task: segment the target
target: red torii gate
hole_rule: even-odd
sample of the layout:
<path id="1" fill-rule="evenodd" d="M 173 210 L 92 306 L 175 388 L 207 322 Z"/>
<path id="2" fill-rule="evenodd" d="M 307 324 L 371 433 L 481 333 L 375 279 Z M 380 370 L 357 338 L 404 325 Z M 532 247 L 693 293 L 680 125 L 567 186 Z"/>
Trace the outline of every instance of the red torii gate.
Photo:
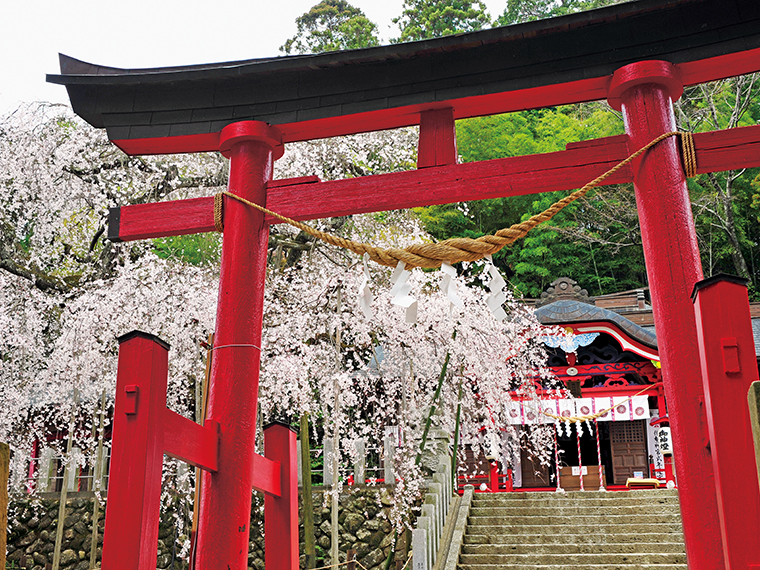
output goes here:
<path id="1" fill-rule="evenodd" d="M 751 0 L 643 0 L 584 14 L 413 44 L 303 57 L 153 70 L 121 70 L 94 66 L 62 56 L 62 75 L 47 78 L 67 86 L 75 111 L 96 126 L 107 127 L 110 139 L 129 154 L 220 151 L 230 159 L 229 191 L 298 220 L 579 187 L 664 132 L 676 130 L 672 102 L 680 97 L 683 86 L 760 70 L 760 4 Z M 267 569 L 298 568 L 295 491 L 291 436 L 278 431 L 279 454 L 267 444 L 267 459 L 253 453 L 268 225 L 277 222 L 237 201 L 227 199 L 214 357 L 207 414 L 215 429 L 192 427 L 161 410 L 160 376 L 165 373 L 165 352 L 158 340 L 139 334 L 122 342 L 113 446 L 123 434 L 119 424 L 132 425 L 144 438 L 145 461 L 133 471 L 121 457 L 112 461 L 111 495 L 132 491 L 129 501 L 109 501 L 103 563 L 105 570 L 154 568 L 155 542 L 148 535 L 157 521 L 155 477 L 148 483 L 165 451 L 193 463 L 212 473 L 203 477 L 196 568 L 225 570 L 246 568 L 251 488 L 267 491 Z M 674 441 L 688 563 L 691 569 L 750 568 L 760 564 L 760 497 L 750 456 L 734 475 L 747 484 L 733 488 L 725 475 L 716 482 L 710 448 L 753 453 L 714 428 L 717 421 L 736 421 L 742 431 L 748 424 L 704 394 L 694 311 L 689 294 L 702 275 L 690 206 L 676 142 L 671 137 L 608 180 L 608 184 L 634 181 Z M 627 135 L 568 145 L 564 152 L 456 165 L 455 118 L 601 99 L 623 112 Z M 272 166 L 286 142 L 408 125 L 420 124 L 418 171 L 320 183 L 314 178 L 271 181 Z M 112 210 L 108 237 L 123 241 L 214 230 L 212 198 L 125 207 Z M 760 165 L 760 126 L 694 135 L 700 173 Z M 757 374 L 733 356 L 747 352 L 745 331 L 722 338 L 725 373 L 742 385 Z M 139 525 L 136 542 L 117 551 L 115 529 Z M 700 307 L 702 353 L 708 354 L 704 320 L 711 317 L 707 300 Z M 195 445 L 178 445 L 178 439 L 197 436 Z M 144 394 L 154 415 L 145 418 Z M 712 379 L 709 361 L 704 366 L 707 385 Z"/>

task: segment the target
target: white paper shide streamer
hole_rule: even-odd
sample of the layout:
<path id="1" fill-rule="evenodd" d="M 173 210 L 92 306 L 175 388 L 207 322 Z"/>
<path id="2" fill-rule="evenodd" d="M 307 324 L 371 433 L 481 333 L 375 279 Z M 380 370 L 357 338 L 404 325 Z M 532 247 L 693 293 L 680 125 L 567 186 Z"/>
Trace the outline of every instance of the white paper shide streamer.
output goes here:
<path id="1" fill-rule="evenodd" d="M 485 302 L 497 320 L 502 321 L 508 316 L 502 306 L 508 297 L 504 291 L 506 283 L 493 263 L 492 257 L 490 255 L 485 258 L 489 261 L 488 268 L 488 272 L 491 278 L 488 284 L 491 293 Z"/>
<path id="2" fill-rule="evenodd" d="M 405 283 L 411 274 L 411 272 L 405 269 L 405 265 L 403 261 L 399 261 L 391 276 L 390 280 L 392 284 L 390 295 L 392 296 L 391 303 L 406 309 L 406 322 L 411 323 L 415 323 L 417 319 L 417 300 L 410 296 L 411 289 L 411 285 Z"/>
<path id="3" fill-rule="evenodd" d="M 456 275 L 457 277 L 456 269 L 451 265 L 444 262 L 441 266 L 441 269 L 444 275 L 441 281 L 440 289 L 446 295 L 450 303 L 460 309 L 464 307 L 464 305 L 461 299 L 456 292 Z"/>
<path id="4" fill-rule="evenodd" d="M 367 319 L 370 320 L 373 318 L 373 312 L 371 306 L 373 302 L 373 295 L 369 286 L 370 279 L 370 275 L 368 267 L 369 254 L 365 252 L 363 256 L 363 269 L 364 275 L 358 291 L 359 295 L 359 304 L 362 311 Z"/>

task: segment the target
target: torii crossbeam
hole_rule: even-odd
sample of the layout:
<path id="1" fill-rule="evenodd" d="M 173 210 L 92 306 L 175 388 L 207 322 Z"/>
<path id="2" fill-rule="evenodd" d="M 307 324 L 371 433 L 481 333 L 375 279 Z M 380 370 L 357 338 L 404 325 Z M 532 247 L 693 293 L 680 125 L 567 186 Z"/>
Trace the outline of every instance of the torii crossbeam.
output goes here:
<path id="1" fill-rule="evenodd" d="M 566 17 L 409 44 L 316 55 L 150 70 L 122 70 L 91 65 L 61 56 L 62 75 L 47 80 L 66 85 L 75 111 L 96 127 L 105 127 L 111 140 L 129 154 L 220 151 L 230 159 L 230 192 L 299 220 L 361 212 L 577 188 L 661 134 L 675 130 L 672 102 L 680 97 L 684 86 L 760 70 L 760 3 L 753 0 L 642 0 Z M 723 478 L 717 491 L 710 449 L 721 432 L 708 429 L 698 345 L 691 290 L 703 278 L 688 196 L 675 140 L 668 139 L 610 179 L 608 183 L 634 182 L 674 443 L 688 562 L 691 570 L 743 569 L 760 563 L 760 496 L 756 484 L 733 488 Z M 216 338 L 217 351 L 212 368 L 208 417 L 219 425 L 217 470 L 203 479 L 196 567 L 205 570 L 245 569 L 255 456 L 253 452 L 268 224 L 274 222 L 237 201 L 226 201 Z M 605 98 L 624 114 L 626 135 L 573 144 L 564 152 L 457 165 L 454 119 Z M 420 124 L 418 171 L 328 182 L 311 179 L 271 181 L 272 166 L 286 142 Z M 108 237 L 122 241 L 213 230 L 210 198 L 119 208 L 112 212 Z M 699 173 L 760 165 L 760 126 L 695 135 Z M 297 569 L 297 532 L 290 517 L 278 534 L 267 532 L 266 569 Z M 734 475 L 748 482 L 757 477 L 750 457 L 747 472 Z M 729 542 L 720 533 L 729 527 L 734 534 Z M 128 569 L 115 560 L 107 570 Z"/>

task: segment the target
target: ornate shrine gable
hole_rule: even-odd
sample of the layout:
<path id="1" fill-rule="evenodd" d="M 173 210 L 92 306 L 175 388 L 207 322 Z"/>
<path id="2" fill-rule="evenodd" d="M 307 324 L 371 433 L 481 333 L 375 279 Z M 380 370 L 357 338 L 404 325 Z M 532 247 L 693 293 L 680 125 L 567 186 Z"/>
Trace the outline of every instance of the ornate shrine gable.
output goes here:
<path id="1" fill-rule="evenodd" d="M 570 279 L 561 278 L 554 281 L 537 302 L 536 317 L 542 324 L 563 326 L 576 334 L 578 342 L 548 347 L 548 364 L 556 376 L 566 385 L 575 384 L 584 390 L 606 390 L 661 382 L 660 369 L 653 363 L 659 360 L 656 337 L 653 331 L 647 330 L 619 314 L 608 309 L 594 305 L 587 292 Z"/>
<path id="2" fill-rule="evenodd" d="M 655 333 L 638 325 L 615 312 L 583 302 L 569 299 L 562 299 L 536 309 L 535 317 L 544 325 L 569 325 L 586 323 L 579 332 L 595 332 L 588 328 L 588 323 L 608 323 L 614 326 L 620 332 L 612 335 L 617 338 L 621 333 L 631 341 L 630 348 L 622 337 L 617 339 L 624 348 L 632 349 L 637 348 L 642 351 L 642 356 L 649 358 L 656 358 L 657 338 Z M 613 333 L 613 329 L 604 332 Z M 643 345 L 639 347 L 635 345 Z"/>

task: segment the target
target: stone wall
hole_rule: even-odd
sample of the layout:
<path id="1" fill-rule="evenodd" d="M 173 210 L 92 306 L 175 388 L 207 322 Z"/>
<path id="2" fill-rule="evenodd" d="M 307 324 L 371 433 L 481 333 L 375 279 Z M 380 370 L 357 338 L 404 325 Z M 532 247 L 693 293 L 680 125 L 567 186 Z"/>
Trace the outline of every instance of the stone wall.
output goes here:
<path id="1" fill-rule="evenodd" d="M 9 530 L 7 547 L 8 551 L 6 564 L 8 568 L 24 568 L 42 570 L 52 567 L 58 520 L 59 501 L 55 499 L 47 499 L 41 498 L 32 500 L 16 499 L 12 498 L 9 505 Z M 67 569 L 85 570 L 89 568 L 92 534 L 92 525 L 93 503 L 91 498 L 77 498 L 68 499 L 65 515 L 60 567 Z M 102 517 L 99 526 L 98 557 L 102 544 L 102 534 L 103 522 Z"/>
<path id="2" fill-rule="evenodd" d="M 341 496 L 339 549 L 343 558 L 348 549 L 354 549 L 358 560 L 369 570 L 379 570 L 388 556 L 393 532 L 387 517 L 391 503 L 388 489 L 381 487 L 348 488 Z M 58 520 L 59 500 L 52 498 L 12 498 L 9 507 L 9 525 L 7 567 L 34 570 L 49 570 L 52 566 Z M 68 498 L 65 515 L 60 568 L 64 570 L 89 570 L 92 534 L 93 498 L 84 494 Z M 180 558 L 182 543 L 186 542 L 188 530 L 175 522 L 172 514 L 162 517 L 159 532 L 157 569 L 186 569 L 188 563 Z M 315 533 L 318 566 L 330 564 L 329 555 L 331 543 L 329 500 L 324 506 L 324 492 L 316 489 L 313 494 Z M 264 570 L 264 549 L 262 508 L 263 499 L 255 496 L 251 520 L 251 536 L 248 565 L 251 570 Z M 97 558 L 99 568 L 104 526 L 104 509 L 101 507 L 98 525 Z M 406 543 L 403 536 L 396 556 L 403 557 Z M 301 528 L 301 551 L 303 555 L 303 529 Z"/>

